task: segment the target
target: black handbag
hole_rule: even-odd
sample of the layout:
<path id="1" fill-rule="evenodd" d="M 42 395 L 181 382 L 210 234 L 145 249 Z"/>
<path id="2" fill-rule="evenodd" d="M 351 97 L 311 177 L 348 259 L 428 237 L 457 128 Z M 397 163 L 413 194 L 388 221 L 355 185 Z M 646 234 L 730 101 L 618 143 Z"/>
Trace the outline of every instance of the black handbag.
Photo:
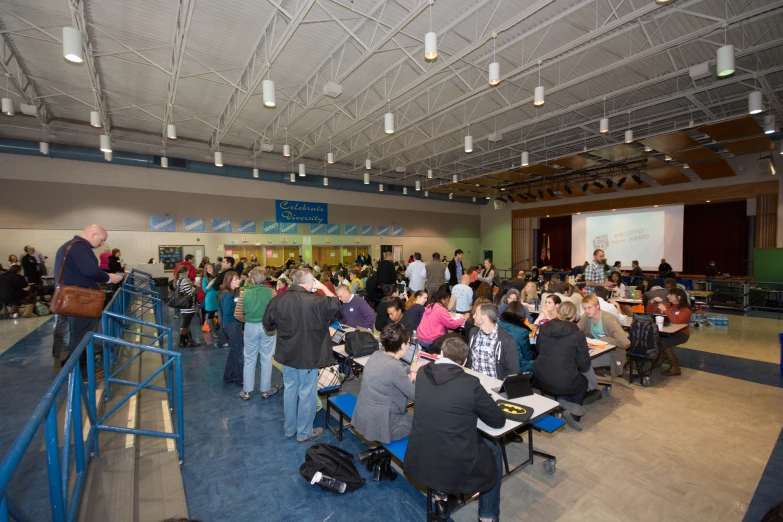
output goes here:
<path id="1" fill-rule="evenodd" d="M 167 305 L 171 308 L 178 309 L 186 309 L 194 307 L 194 296 L 191 294 L 185 293 L 181 291 L 181 286 L 179 281 L 177 281 L 174 291 L 167 301 Z"/>
<path id="2" fill-rule="evenodd" d="M 366 356 L 370 355 L 379 349 L 378 341 L 372 333 L 356 330 L 345 334 L 345 350 L 347 355 L 354 358 Z"/>

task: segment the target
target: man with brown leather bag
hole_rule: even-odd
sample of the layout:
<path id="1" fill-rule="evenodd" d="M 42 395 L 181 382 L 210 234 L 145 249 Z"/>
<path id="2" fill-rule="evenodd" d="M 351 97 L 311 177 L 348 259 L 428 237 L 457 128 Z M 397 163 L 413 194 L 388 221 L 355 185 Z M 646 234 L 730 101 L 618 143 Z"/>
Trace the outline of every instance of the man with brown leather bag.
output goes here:
<path id="1" fill-rule="evenodd" d="M 69 331 L 68 356 L 72 354 L 87 333 L 96 329 L 103 308 L 105 297 L 99 294 L 100 290 L 99 283 L 114 284 L 121 282 L 123 277 L 121 274 L 109 274 L 99 268 L 98 260 L 91 250 L 103 246 L 108 237 L 107 231 L 96 223 L 84 229 L 80 235 L 75 236 L 60 247 L 56 253 L 54 274 L 56 289 L 52 301 L 52 312 L 68 318 Z"/>

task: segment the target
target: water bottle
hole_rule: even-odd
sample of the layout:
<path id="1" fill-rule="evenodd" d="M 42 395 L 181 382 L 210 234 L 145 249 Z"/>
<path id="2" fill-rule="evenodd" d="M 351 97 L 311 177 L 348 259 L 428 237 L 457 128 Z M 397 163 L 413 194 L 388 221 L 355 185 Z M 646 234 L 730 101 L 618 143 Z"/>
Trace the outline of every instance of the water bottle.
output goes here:
<path id="1" fill-rule="evenodd" d="M 534 300 L 534 309 L 537 313 L 539 310 L 539 300 L 540 299 L 536 298 Z"/>
<path id="2" fill-rule="evenodd" d="M 414 347 L 418 345 L 418 341 L 417 334 L 416 330 L 413 330 L 410 340 L 410 344 L 414 346 Z"/>
<path id="3" fill-rule="evenodd" d="M 311 481 L 311 485 L 315 485 L 317 484 L 324 489 L 332 492 L 341 494 L 345 492 L 348 486 L 343 482 L 331 477 L 324 475 L 320 472 L 316 472 Z"/>

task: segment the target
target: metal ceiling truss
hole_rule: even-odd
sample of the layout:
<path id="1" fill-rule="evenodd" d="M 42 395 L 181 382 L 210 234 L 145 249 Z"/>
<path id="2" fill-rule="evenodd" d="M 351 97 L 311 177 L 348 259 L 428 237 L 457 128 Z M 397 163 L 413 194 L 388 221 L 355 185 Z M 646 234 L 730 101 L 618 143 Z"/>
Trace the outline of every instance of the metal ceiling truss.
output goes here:
<path id="1" fill-rule="evenodd" d="M 578 78 L 566 81 L 549 89 L 548 95 L 573 87 L 621 68 L 632 65 L 661 52 L 674 48 L 722 28 L 724 23 L 735 24 L 746 21 L 783 7 L 783 2 L 776 3 L 730 18 L 727 22 L 723 21 L 684 36 L 660 44 L 656 47 L 641 50 L 632 56 L 619 59 L 612 64 L 592 71 Z M 503 128 L 498 131 L 504 133 L 567 114 L 602 101 L 604 94 L 584 102 L 570 105 L 564 109 L 550 112 L 536 118 Z M 420 148 L 431 142 L 448 137 L 466 126 L 464 122 L 455 127 L 439 133 L 424 140 L 418 140 L 415 146 L 403 147 L 395 151 L 375 157 L 375 161 L 382 162 L 414 148 Z M 526 98 L 490 113 L 481 115 L 468 123 L 473 125 L 506 115 L 508 111 L 521 107 L 532 102 L 532 98 Z M 624 93 L 634 91 L 644 87 L 647 83 L 654 84 L 670 74 L 635 84 L 621 90 Z M 455 146 L 447 150 L 416 160 L 424 161 L 459 148 Z M 677 75 L 688 74 L 688 69 L 680 70 Z M 420 123 L 431 115 L 424 115 L 416 122 Z M 483 138 L 474 136 L 474 144 Z M 463 103 L 467 103 L 470 99 L 467 94 Z M 396 136 L 387 140 L 392 141 L 400 138 Z M 635 109 L 625 107 L 622 112 Z M 439 109 L 435 112 L 441 112 L 445 109 Z M 740 51 L 739 55 L 748 54 Z M 607 100 L 613 97 L 606 95 Z"/>
<path id="2" fill-rule="evenodd" d="M 316 0 L 304 0 L 294 15 L 289 15 L 278 8 L 274 13 L 262 32 L 259 40 L 252 53 L 236 87 L 230 96 L 228 102 L 218 119 L 217 128 L 211 139 L 211 150 L 216 150 L 220 142 L 226 135 L 262 82 L 267 76 L 272 65 L 280 54 Z M 283 34 L 276 38 L 277 22 L 286 24 Z"/>
<path id="3" fill-rule="evenodd" d="M 90 35 L 92 27 L 86 14 L 85 3 L 83 0 L 68 0 L 68 4 L 72 19 L 73 26 L 81 32 L 83 40 L 84 57 L 84 61 L 89 77 L 95 100 L 95 108 L 99 113 L 101 118 L 103 129 L 106 134 L 110 134 L 112 126 L 110 115 L 108 111 L 103 86 L 97 66 L 94 60 L 94 51 L 93 40 Z"/>
<path id="4" fill-rule="evenodd" d="M 186 48 L 193 12 L 197 0 L 180 0 L 177 17 L 177 23 L 172 46 L 171 71 L 168 84 L 167 93 L 167 99 L 164 111 L 164 117 L 162 123 L 162 138 L 164 145 L 168 139 L 167 132 L 168 125 L 173 124 L 173 113 L 175 105 L 176 95 Z"/>

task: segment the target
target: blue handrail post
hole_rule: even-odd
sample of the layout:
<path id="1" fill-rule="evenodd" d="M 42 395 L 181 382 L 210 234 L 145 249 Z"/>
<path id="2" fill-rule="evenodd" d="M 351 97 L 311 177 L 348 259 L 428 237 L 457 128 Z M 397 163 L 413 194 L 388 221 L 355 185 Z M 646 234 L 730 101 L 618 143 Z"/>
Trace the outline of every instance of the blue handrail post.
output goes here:
<path id="1" fill-rule="evenodd" d="M 58 442 L 56 404 L 52 403 L 45 422 L 45 440 L 47 459 L 49 483 L 51 508 L 53 522 L 65 522 L 65 512 L 64 499 L 62 495 L 62 488 L 60 472 L 59 451 L 59 446 Z M 66 444 L 71 442 L 67 440 Z"/>
<path id="2" fill-rule="evenodd" d="M 180 464 L 184 463 L 184 428 L 183 395 L 181 387 L 182 382 L 182 362 L 181 357 L 175 360 L 176 368 L 176 374 L 177 382 L 181 384 L 177 391 L 177 401 L 176 405 L 177 409 L 177 421 L 178 443 L 178 448 Z M 170 389 L 174 390 L 174 384 L 173 381 L 170 385 Z"/>
<path id="3" fill-rule="evenodd" d="M 82 407 L 82 395 L 81 391 L 83 384 L 83 379 L 80 366 L 78 364 L 75 368 L 74 389 L 72 396 L 72 403 L 74 404 L 73 419 L 73 423 L 75 427 L 74 436 L 74 455 L 77 475 L 85 471 L 86 462 L 85 458 Z"/>

